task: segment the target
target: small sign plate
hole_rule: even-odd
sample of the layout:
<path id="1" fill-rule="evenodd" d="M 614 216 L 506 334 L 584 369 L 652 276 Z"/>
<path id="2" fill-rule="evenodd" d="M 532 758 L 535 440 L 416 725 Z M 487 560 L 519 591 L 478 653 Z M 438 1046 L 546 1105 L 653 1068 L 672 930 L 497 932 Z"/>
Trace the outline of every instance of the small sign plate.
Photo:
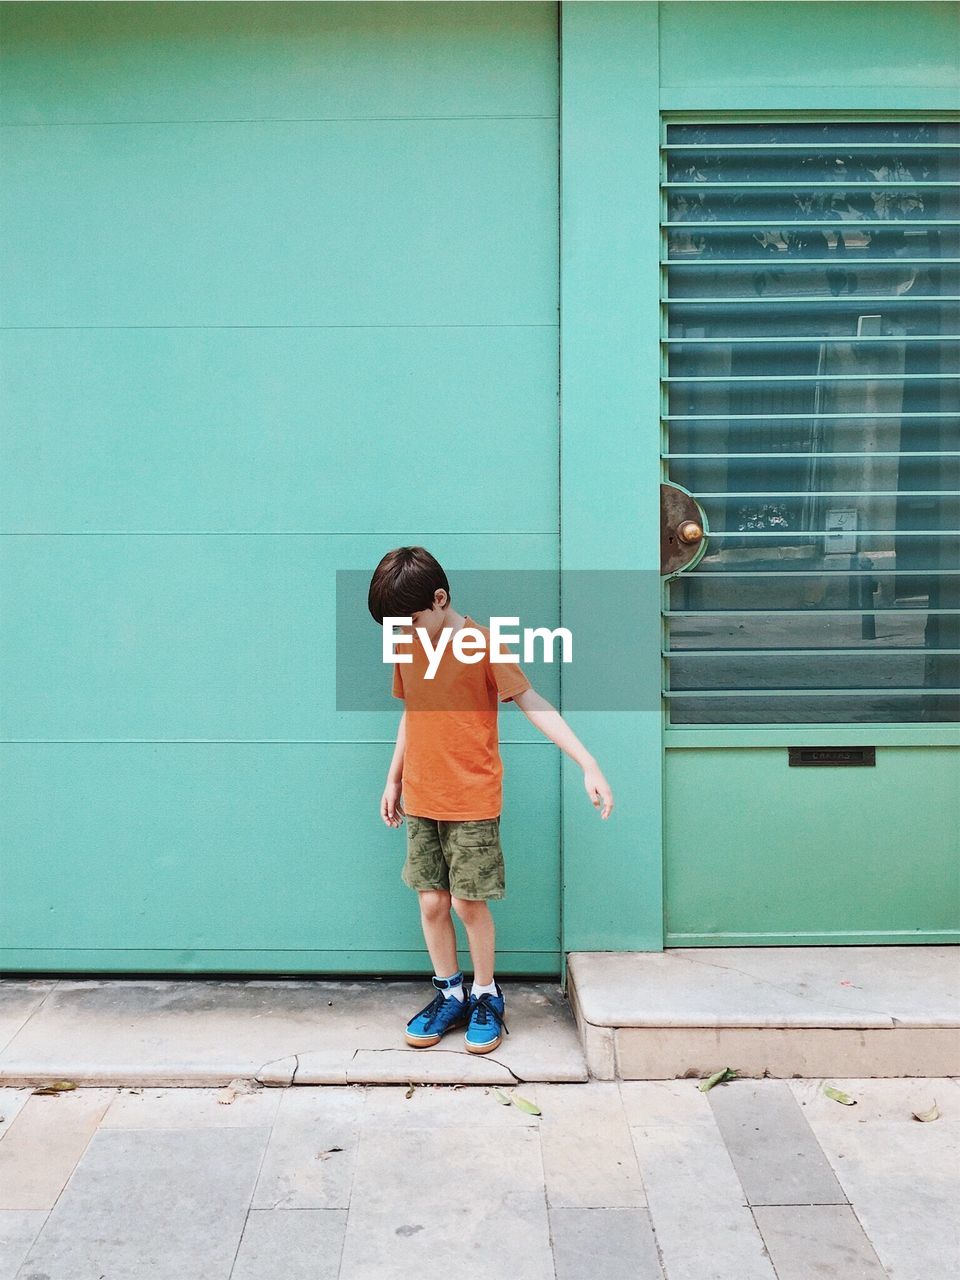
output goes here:
<path id="1" fill-rule="evenodd" d="M 788 748 L 790 766 L 875 766 L 875 747 L 815 747 L 799 746 Z"/>

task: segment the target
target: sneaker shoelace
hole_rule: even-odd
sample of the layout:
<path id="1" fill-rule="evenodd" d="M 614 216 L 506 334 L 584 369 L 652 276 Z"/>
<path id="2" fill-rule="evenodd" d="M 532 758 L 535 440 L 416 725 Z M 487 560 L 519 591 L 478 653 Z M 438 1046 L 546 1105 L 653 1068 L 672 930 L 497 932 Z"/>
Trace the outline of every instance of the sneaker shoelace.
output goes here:
<path id="1" fill-rule="evenodd" d="M 489 992 L 485 992 L 477 998 L 474 1012 L 474 1016 L 477 1023 L 484 1025 L 492 1019 L 498 1027 L 504 1029 L 509 1035 L 509 1030 L 506 1026 L 503 1016 L 492 1003 L 493 997 Z"/>
<path id="2" fill-rule="evenodd" d="M 426 1015 L 426 1020 L 425 1027 L 429 1027 L 436 1019 L 443 1008 L 447 998 L 442 990 L 437 992 L 431 1002 L 415 1015 L 413 1021 L 417 1018 Z"/>

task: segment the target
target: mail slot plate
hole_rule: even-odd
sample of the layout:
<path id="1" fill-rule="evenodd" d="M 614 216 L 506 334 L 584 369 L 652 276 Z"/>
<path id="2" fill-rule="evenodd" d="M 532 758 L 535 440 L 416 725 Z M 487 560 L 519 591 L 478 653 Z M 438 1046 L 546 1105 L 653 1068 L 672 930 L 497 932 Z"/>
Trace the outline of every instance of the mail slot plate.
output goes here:
<path id="1" fill-rule="evenodd" d="M 832 747 L 792 746 L 788 748 L 790 766 L 875 766 L 875 746 L 855 747 Z"/>

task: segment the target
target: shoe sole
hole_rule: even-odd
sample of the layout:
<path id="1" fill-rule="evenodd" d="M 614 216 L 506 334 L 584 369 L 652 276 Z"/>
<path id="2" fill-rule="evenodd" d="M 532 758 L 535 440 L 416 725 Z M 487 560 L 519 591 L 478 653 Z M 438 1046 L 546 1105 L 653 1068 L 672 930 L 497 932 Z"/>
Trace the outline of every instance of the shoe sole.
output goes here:
<path id="1" fill-rule="evenodd" d="M 469 1053 L 478 1054 L 483 1054 L 493 1051 L 501 1042 L 503 1036 L 498 1036 L 496 1040 L 484 1045 L 474 1045 L 465 1039 L 465 1045 Z"/>
<path id="2" fill-rule="evenodd" d="M 405 1031 L 404 1033 L 407 1044 L 413 1047 L 429 1047 L 439 1042 L 442 1036 L 438 1035 L 423 1037 L 416 1037 Z"/>

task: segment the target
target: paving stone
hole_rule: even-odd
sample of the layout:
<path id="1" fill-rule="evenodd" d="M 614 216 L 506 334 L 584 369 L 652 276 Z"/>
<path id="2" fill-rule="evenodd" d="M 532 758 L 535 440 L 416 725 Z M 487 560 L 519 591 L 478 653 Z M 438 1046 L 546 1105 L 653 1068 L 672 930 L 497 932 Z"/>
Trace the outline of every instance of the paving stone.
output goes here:
<path id="1" fill-rule="evenodd" d="M 342 1260 L 340 1280 L 407 1280 L 424 1272 L 427 1258 L 431 1274 L 463 1275 L 475 1280 L 554 1280 L 538 1135 L 533 1128 L 458 1130 L 450 1128 L 397 1130 L 367 1126 L 362 1134 Z"/>
<path id="2" fill-rule="evenodd" d="M 349 1204 L 364 1104 L 364 1089 L 347 1086 L 306 1086 L 281 1091 L 279 1105 L 254 1195 L 253 1206 L 258 1209 L 346 1209 Z"/>
<path id="3" fill-rule="evenodd" d="M 646 1203 L 635 1151 L 617 1083 L 591 1082 L 573 1091 L 561 1085 L 539 1084 L 537 1091 L 541 1113 L 540 1132 L 547 1197 L 550 1206 L 617 1208 L 643 1207 Z"/>
<path id="4" fill-rule="evenodd" d="M 349 1083 L 394 1084 L 403 1082 L 426 1083 L 459 1083 L 511 1085 L 516 1082 L 512 1073 L 497 1059 L 496 1055 L 471 1055 L 461 1044 L 460 1050 L 435 1048 L 380 1051 L 358 1050 L 347 1069 L 346 1078 Z M 298 1073 L 297 1079 L 305 1081 L 310 1077 L 309 1058 Z"/>
<path id="5" fill-rule="evenodd" d="M 697 1080 L 620 1081 L 619 1088 L 626 1118 L 631 1127 L 666 1127 L 688 1130 L 692 1125 L 705 1126 L 711 1139 L 715 1139 L 717 1130 L 715 1118 L 706 1094 L 699 1089 Z"/>
<path id="6" fill-rule="evenodd" d="M 854 1107 L 839 1104 L 822 1094 L 822 1081 L 795 1081 L 791 1085 L 813 1130 L 882 1265 L 895 1280 L 956 1280 L 960 1253 L 960 1091 L 953 1080 L 884 1080 L 840 1078 L 829 1081 L 858 1101 Z M 925 1124 L 912 1119 L 911 1110 L 927 1110 L 936 1098 L 941 1118 Z"/>
<path id="7" fill-rule="evenodd" d="M 497 1101 L 492 1086 L 425 1085 L 416 1087 L 408 1099 L 408 1088 L 395 1086 L 371 1087 L 366 1090 L 364 1124 L 377 1128 L 401 1129 L 418 1128 L 457 1128 L 468 1134 L 473 1128 L 491 1129 L 526 1127 L 536 1128 L 541 1120 L 512 1104 L 505 1106 Z M 498 1087 L 505 1098 L 517 1095 L 539 1105 L 540 1084 L 529 1083 L 515 1087 Z"/>
<path id="8" fill-rule="evenodd" d="M 820 1204 L 814 1205 L 762 1206 L 755 1208 L 754 1215 L 777 1272 L 778 1280 L 809 1280 L 813 1276 L 834 1277 L 844 1280 L 887 1280 L 886 1274 L 853 1211 L 849 1205 Z"/>
<path id="9" fill-rule="evenodd" d="M 275 1210 L 253 1210 L 249 1213 L 235 1264 L 230 1280 L 317 1280 L 337 1280 L 347 1215 L 344 1210 L 310 1209 L 279 1209 Z"/>
<path id="10" fill-rule="evenodd" d="M 631 1128 L 663 1267 L 670 1280 L 776 1280 L 775 1273 L 718 1129 L 697 1120 L 689 1125 L 668 1123 Z"/>
<path id="11" fill-rule="evenodd" d="M 0 984 L 0 1051 L 4 1048 L 23 1027 L 57 985 L 58 979 L 1 979 Z"/>
<path id="12" fill-rule="evenodd" d="M 32 1093 L 32 1088 L 19 1088 L 8 1087 L 0 1089 L 0 1140 L 9 1128 Z"/>
<path id="13" fill-rule="evenodd" d="M 846 1198 L 803 1113 L 786 1083 L 778 1080 L 737 1080 L 712 1088 L 706 1095 L 748 1201 L 752 1205 L 799 1205 L 844 1204 Z"/>
<path id="14" fill-rule="evenodd" d="M 231 1102 L 229 1089 L 225 1086 L 216 1088 L 151 1088 L 118 1090 L 101 1121 L 100 1127 L 132 1129 L 147 1128 L 188 1129 L 218 1127 L 271 1127 L 282 1099 L 280 1090 L 260 1088 L 250 1092 L 238 1091 Z"/>
<path id="15" fill-rule="evenodd" d="M 95 1132 L 102 1117 L 114 1096 L 114 1090 L 96 1089 L 45 1096 L 32 1095 L 27 1098 L 0 1143 L 0 1209 L 50 1210 Z"/>
<path id="16" fill-rule="evenodd" d="M 663 1280 L 649 1212 L 640 1209 L 569 1208 L 550 1208 L 550 1220 L 557 1280 L 622 1280 L 627 1273 L 632 1280 Z"/>
<path id="17" fill-rule="evenodd" d="M 14 1280 L 22 1262 L 48 1216 L 46 1210 L 0 1210 L 0 1280 Z"/>
<path id="18" fill-rule="evenodd" d="M 20 1280 L 105 1280 L 228 1280 L 242 1232 L 257 1172 L 268 1136 L 266 1128 L 222 1128 L 194 1130 L 103 1130 L 95 1134 L 27 1256 Z"/>

